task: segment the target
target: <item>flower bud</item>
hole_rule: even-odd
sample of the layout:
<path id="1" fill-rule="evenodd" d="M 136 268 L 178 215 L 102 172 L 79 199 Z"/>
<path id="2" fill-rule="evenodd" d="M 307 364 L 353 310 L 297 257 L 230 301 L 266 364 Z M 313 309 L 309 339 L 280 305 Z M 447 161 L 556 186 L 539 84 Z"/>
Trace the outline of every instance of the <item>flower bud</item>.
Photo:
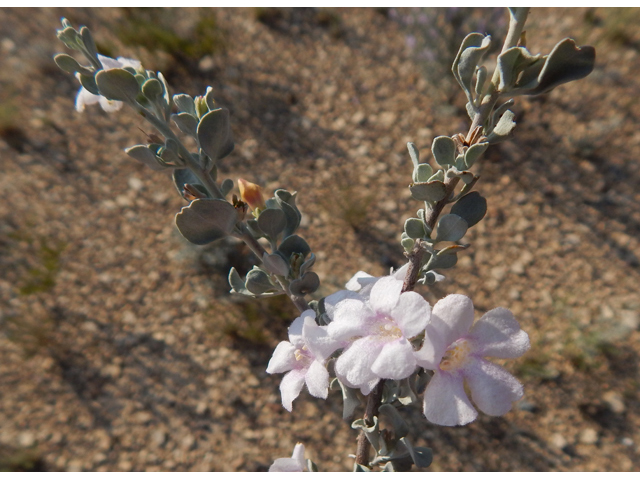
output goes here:
<path id="1" fill-rule="evenodd" d="M 258 209 L 263 210 L 266 208 L 261 189 L 261 187 L 253 183 L 247 181 L 243 179 L 238 179 L 238 185 L 240 193 L 242 200 L 248 204 L 252 210 L 252 211 L 256 212 Z"/>

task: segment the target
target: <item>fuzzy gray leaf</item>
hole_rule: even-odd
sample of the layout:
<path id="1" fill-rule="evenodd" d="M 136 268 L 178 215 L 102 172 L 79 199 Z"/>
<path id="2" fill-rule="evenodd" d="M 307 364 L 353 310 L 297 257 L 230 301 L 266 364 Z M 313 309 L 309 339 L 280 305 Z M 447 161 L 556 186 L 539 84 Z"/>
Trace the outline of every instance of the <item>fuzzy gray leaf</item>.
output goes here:
<path id="1" fill-rule="evenodd" d="M 209 157 L 215 161 L 223 158 L 231 153 L 234 147 L 232 135 L 230 128 L 229 111 L 225 108 L 220 108 L 210 111 L 200 119 L 197 130 L 197 137 L 201 147 Z"/>
<path id="2" fill-rule="evenodd" d="M 133 104 L 139 92 L 139 85 L 134 75 L 123 69 L 100 70 L 95 76 L 95 80 L 101 95 L 111 100 L 117 100 L 127 102 Z"/>
<path id="3" fill-rule="evenodd" d="M 237 220 L 237 214 L 235 209 L 232 205 L 225 201 L 216 199 L 199 199 L 194 201 L 188 206 L 183 208 L 176 216 L 176 224 L 181 234 L 192 243 L 199 245 L 207 244 L 219 239 L 227 236 L 232 232 Z"/>

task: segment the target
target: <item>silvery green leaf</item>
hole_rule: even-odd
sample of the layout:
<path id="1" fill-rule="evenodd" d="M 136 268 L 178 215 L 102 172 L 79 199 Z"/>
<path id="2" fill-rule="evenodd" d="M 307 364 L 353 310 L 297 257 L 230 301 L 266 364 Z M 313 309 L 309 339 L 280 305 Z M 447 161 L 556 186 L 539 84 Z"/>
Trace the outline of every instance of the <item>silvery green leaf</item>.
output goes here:
<path id="1" fill-rule="evenodd" d="M 458 200 L 453 206 L 450 212 L 462 218 L 466 221 L 469 228 L 475 225 L 485 216 L 487 209 L 487 204 L 486 199 L 477 192 L 471 192 Z"/>
<path id="2" fill-rule="evenodd" d="M 491 36 L 485 36 L 479 33 L 471 33 L 465 37 L 458 52 L 453 64 L 452 69 L 454 76 L 465 92 L 469 100 L 472 101 L 472 78 L 477 66 L 480 64 L 490 45 L 491 40 Z"/>
<path id="3" fill-rule="evenodd" d="M 306 273 L 315 263 L 316 259 L 316 257 L 314 253 L 310 253 L 310 255 L 308 259 L 301 265 L 300 270 L 300 274 L 302 275 Z"/>
<path id="4" fill-rule="evenodd" d="M 410 379 L 411 377 L 399 380 L 399 385 L 397 398 L 399 402 L 403 405 L 409 405 L 415 402 L 419 399 L 418 398 L 413 390 L 411 386 Z"/>
<path id="5" fill-rule="evenodd" d="M 474 180 L 475 179 L 479 178 L 471 172 L 466 170 L 464 170 L 456 173 L 456 177 L 457 176 L 467 185 L 471 184 Z"/>
<path id="6" fill-rule="evenodd" d="M 284 213 L 286 217 L 287 224 L 283 236 L 287 237 L 293 234 L 299 226 L 301 219 L 301 215 L 295 203 L 296 193 L 292 194 L 285 190 L 279 189 L 274 192 L 274 198 L 278 205 Z"/>
<path id="7" fill-rule="evenodd" d="M 87 52 L 97 63 L 98 61 L 98 52 L 96 46 L 89 29 L 84 25 L 79 31 L 82 41 Z"/>
<path id="8" fill-rule="evenodd" d="M 489 142 L 484 142 L 482 143 L 477 143 L 471 146 L 466 152 L 464 158 L 464 162 L 467 168 L 471 168 L 475 163 L 480 156 L 485 152 L 489 145 Z"/>
<path id="9" fill-rule="evenodd" d="M 232 135 L 230 128 L 229 111 L 225 108 L 220 108 L 210 111 L 201 118 L 197 130 L 197 136 L 200 146 L 211 159 L 215 161 L 220 160 L 232 152 L 234 145 Z"/>
<path id="10" fill-rule="evenodd" d="M 179 156 L 170 148 L 165 147 L 160 150 L 159 155 L 165 164 L 167 164 L 170 166 L 182 166 L 183 163 Z"/>
<path id="11" fill-rule="evenodd" d="M 455 162 L 454 163 L 455 169 L 461 171 L 466 169 L 465 159 L 465 155 L 463 154 L 459 154 L 456 158 Z M 448 177 L 452 173 L 450 169 L 447 173 Z"/>
<path id="12" fill-rule="evenodd" d="M 478 112 L 478 110 L 473 103 L 473 102 L 470 101 L 466 103 L 465 108 L 466 106 L 466 111 L 470 119 L 473 120 L 475 116 Z"/>
<path id="13" fill-rule="evenodd" d="M 190 184 L 204 191 L 206 191 L 197 176 L 193 172 L 188 169 L 175 169 L 172 176 L 175 186 L 181 196 L 183 192 L 185 184 Z"/>
<path id="14" fill-rule="evenodd" d="M 433 454 L 431 449 L 426 447 L 414 447 L 411 443 L 408 438 L 404 437 L 399 440 L 406 448 L 409 453 L 414 464 L 419 468 L 426 468 L 430 466 L 432 462 L 433 458 Z"/>
<path id="15" fill-rule="evenodd" d="M 498 55 L 497 67 L 500 74 L 500 78 L 498 88 L 501 92 L 508 92 L 514 87 L 519 77 L 524 70 L 530 67 L 540 67 L 544 61 L 540 55 L 532 55 L 525 47 L 513 47 Z"/>
<path id="16" fill-rule="evenodd" d="M 487 68 L 483 66 L 479 66 L 476 73 L 476 79 L 475 92 L 477 97 L 481 95 L 488 75 Z"/>
<path id="17" fill-rule="evenodd" d="M 149 149 L 146 145 L 137 145 L 132 147 L 125 149 L 125 153 L 146 165 L 152 169 L 157 171 L 162 170 L 165 168 L 160 162 L 158 158 L 153 151 Z"/>
<path id="18" fill-rule="evenodd" d="M 237 293 L 247 295 L 252 295 L 245 287 L 245 282 L 241 278 L 235 267 L 232 267 L 229 273 L 228 281 L 232 289 L 229 293 Z"/>
<path id="19" fill-rule="evenodd" d="M 264 232 L 263 232 L 259 229 L 257 220 L 253 219 L 248 219 L 247 221 L 247 225 L 248 229 L 252 235 L 256 238 L 260 238 L 264 236 Z"/>
<path id="20" fill-rule="evenodd" d="M 427 164 L 418 164 L 414 169 L 412 178 L 414 182 L 419 183 L 427 182 L 432 175 L 433 171 L 431 166 Z"/>
<path id="21" fill-rule="evenodd" d="M 222 191 L 223 196 L 225 196 L 233 189 L 234 185 L 234 184 L 233 180 L 229 179 L 225 179 L 222 183 L 220 187 L 221 193 Z"/>
<path id="22" fill-rule="evenodd" d="M 493 130 L 504 113 L 515 103 L 514 99 L 509 99 L 503 103 L 497 108 L 493 112 L 491 116 L 491 122 L 490 127 L 488 130 L 489 134 Z"/>
<path id="23" fill-rule="evenodd" d="M 253 269 L 248 272 L 246 277 L 245 286 L 247 290 L 255 295 L 260 295 L 269 292 L 277 291 L 279 289 L 271 283 L 268 275 L 263 271 L 254 265 Z"/>
<path id="24" fill-rule="evenodd" d="M 421 283 L 428 285 L 432 285 L 439 281 L 441 281 L 445 279 L 445 277 L 432 270 L 428 270 L 430 271 L 425 272 L 422 278 L 423 282 Z"/>
<path id="25" fill-rule="evenodd" d="M 195 138 L 197 138 L 198 121 L 196 117 L 188 113 L 184 113 L 174 114 L 170 117 L 182 132 Z"/>
<path id="26" fill-rule="evenodd" d="M 390 422 L 392 426 L 395 438 L 400 438 L 404 437 L 409 434 L 409 429 L 407 424 L 393 405 L 389 404 L 384 404 L 379 407 L 380 414 L 385 416 Z"/>
<path id="27" fill-rule="evenodd" d="M 101 95 L 111 100 L 118 100 L 134 104 L 139 92 L 139 85 L 134 75 L 123 69 L 112 69 L 108 70 L 102 70 L 97 73 L 95 79 Z"/>
<path id="28" fill-rule="evenodd" d="M 367 426 L 363 419 L 358 419 L 351 423 L 351 428 L 358 430 L 362 430 L 369 441 L 376 451 L 380 451 L 378 418 L 375 415 L 373 418 L 374 426 Z"/>
<path id="29" fill-rule="evenodd" d="M 437 225 L 437 233 L 435 241 L 438 242 L 445 241 L 456 242 L 464 236 L 468 228 L 467 222 L 460 216 L 453 214 L 449 214 L 441 217 Z"/>
<path id="30" fill-rule="evenodd" d="M 300 296 L 303 296 L 314 293 L 320 286 L 320 281 L 319 276 L 314 272 L 310 271 L 305 273 L 302 277 L 291 282 L 289 287 L 292 294 Z"/>
<path id="31" fill-rule="evenodd" d="M 408 141 L 407 146 L 408 150 L 413 164 L 414 165 L 414 169 L 418 167 L 419 163 L 419 152 L 417 148 L 414 143 Z"/>
<path id="32" fill-rule="evenodd" d="M 82 66 L 72 57 L 68 55 L 64 54 L 59 54 L 54 57 L 54 60 L 58 67 L 64 71 L 71 74 L 75 74 L 77 72 L 87 76 L 93 76 L 93 72 L 90 70 Z"/>
<path id="33" fill-rule="evenodd" d="M 211 87 L 207 87 L 207 89 L 205 95 L 205 100 L 208 107 L 210 111 L 216 110 L 218 108 L 216 104 L 215 100 L 213 96 L 213 90 Z"/>
<path id="34" fill-rule="evenodd" d="M 282 243 L 279 245 L 278 250 L 283 255 L 285 259 L 289 259 L 293 253 L 297 253 L 305 257 L 311 252 L 311 250 L 306 241 L 301 237 L 297 235 L 290 235 L 284 239 Z"/>
<path id="35" fill-rule="evenodd" d="M 504 140 L 509 136 L 516 124 L 513 120 L 515 115 L 511 110 L 507 110 L 502 116 L 493 130 L 488 136 L 487 139 L 488 143 L 493 144 L 497 143 Z"/>
<path id="36" fill-rule="evenodd" d="M 401 244 L 405 250 L 407 252 L 411 251 L 414 247 L 415 241 L 407 236 L 403 237 L 405 238 L 401 238 Z M 407 235 L 404 233 L 403 231 L 403 235 Z"/>
<path id="37" fill-rule="evenodd" d="M 57 38 L 63 42 L 69 49 L 79 50 L 80 48 L 78 40 L 78 34 L 74 28 L 69 25 L 60 30 L 57 30 Z"/>
<path id="38" fill-rule="evenodd" d="M 413 198 L 417 200 L 432 202 L 436 202 L 442 200 L 446 195 L 446 188 L 443 182 L 439 181 L 430 181 L 432 182 L 420 183 L 415 183 L 409 186 Z"/>
<path id="39" fill-rule="evenodd" d="M 265 209 L 260 214 L 257 220 L 259 228 L 272 239 L 276 239 L 279 234 L 283 231 L 286 226 L 286 217 L 283 211 L 279 209 Z"/>
<path id="40" fill-rule="evenodd" d="M 336 378 L 334 378 L 331 383 L 331 389 L 334 390 L 337 388 L 341 388 L 343 403 L 343 420 L 347 420 L 353 417 L 355 411 L 360 405 L 360 401 L 357 394 L 358 390 L 348 387 L 344 385 Z"/>
<path id="41" fill-rule="evenodd" d="M 262 259 L 264 266 L 268 271 L 274 274 L 286 277 L 289 273 L 290 268 L 286 261 L 280 255 L 276 254 L 269 254 L 265 253 Z"/>
<path id="42" fill-rule="evenodd" d="M 548 92 L 554 88 L 564 83 L 583 78 L 591 73 L 595 64 L 595 49 L 590 46 L 586 46 L 578 47 L 573 39 L 565 38 L 557 44 L 549 55 L 538 77 L 538 85 L 526 94 L 539 94 Z"/>
<path id="43" fill-rule="evenodd" d="M 410 218 L 405 221 L 404 230 L 409 238 L 414 239 L 423 238 L 426 234 L 423 222 L 417 218 Z"/>
<path id="44" fill-rule="evenodd" d="M 456 145 L 452 138 L 445 136 L 439 136 L 434 139 L 432 146 L 432 152 L 434 157 L 439 165 L 444 167 L 454 163 L 456 155 Z"/>
<path id="45" fill-rule="evenodd" d="M 171 97 L 169 87 L 167 82 L 164 76 L 161 72 L 158 72 L 158 79 L 161 83 L 163 88 L 163 93 L 162 95 L 165 115 L 165 119 L 168 120 L 171 114 Z"/>
<path id="46" fill-rule="evenodd" d="M 163 89 L 162 85 L 160 81 L 156 79 L 151 78 L 146 80 L 142 86 L 142 92 L 150 101 L 155 102 L 163 95 Z"/>
<path id="47" fill-rule="evenodd" d="M 428 180 L 428 182 L 437 181 L 444 181 L 445 175 L 444 170 L 440 169 L 434 173 Z"/>
<path id="48" fill-rule="evenodd" d="M 189 241 L 197 245 L 203 245 L 228 236 L 233 230 L 237 221 L 237 214 L 235 208 L 226 201 L 217 199 L 198 199 L 191 202 L 189 206 L 183 207 L 181 211 L 176 216 L 175 220 L 180 233 Z"/>
<path id="49" fill-rule="evenodd" d="M 95 95 L 99 95 L 101 94 L 96 83 L 95 79 L 93 75 L 85 75 L 78 72 L 75 75 L 83 87 L 91 93 Z"/>
<path id="50" fill-rule="evenodd" d="M 178 94 L 173 96 L 173 101 L 177 108 L 179 113 L 187 113 L 195 117 L 197 117 L 195 106 L 193 98 L 189 95 L 185 94 Z"/>
<path id="51" fill-rule="evenodd" d="M 449 254 L 437 255 L 433 257 L 429 263 L 429 269 L 445 269 L 452 268 L 457 262 L 457 253 L 453 253 Z"/>

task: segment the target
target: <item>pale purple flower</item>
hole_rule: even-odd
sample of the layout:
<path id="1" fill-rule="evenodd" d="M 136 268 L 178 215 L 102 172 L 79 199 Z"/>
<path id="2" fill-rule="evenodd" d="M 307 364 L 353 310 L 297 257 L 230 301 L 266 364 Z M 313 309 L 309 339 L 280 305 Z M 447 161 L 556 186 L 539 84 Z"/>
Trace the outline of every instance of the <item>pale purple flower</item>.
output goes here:
<path id="1" fill-rule="evenodd" d="M 75 107 L 78 112 L 83 112 L 86 105 L 90 105 L 99 103 L 104 111 L 111 112 L 119 110 L 123 105 L 121 101 L 110 100 L 100 95 L 95 95 L 81 86 L 76 98 Z M 131 67 L 137 70 L 141 68 L 141 61 L 119 57 L 115 59 L 98 54 L 98 59 L 102 65 L 104 70 L 116 69 L 117 68 Z"/>
<path id="2" fill-rule="evenodd" d="M 381 378 L 399 380 L 407 377 L 416 369 L 415 353 L 409 339 L 423 332 L 429 320 L 431 308 L 424 298 L 415 292 L 402 292 L 403 281 L 397 278 L 395 274 L 378 279 L 372 284 L 365 285 L 357 296 L 352 294 L 336 303 L 332 310 L 332 321 L 326 329 L 333 339 L 350 343 L 338 358 L 335 365 L 336 374 L 342 383 L 352 388 L 359 388 L 365 396 L 374 388 Z M 369 280 L 361 275 L 360 279 Z"/>
<path id="3" fill-rule="evenodd" d="M 307 466 L 304 458 L 305 448 L 302 443 L 297 443 L 294 448 L 293 453 L 291 458 L 277 458 L 270 467 L 268 472 L 303 472 Z"/>
<path id="4" fill-rule="evenodd" d="M 472 301 L 467 296 L 454 294 L 446 297 L 435 304 L 429 324 L 426 328 L 423 347 L 415 354 L 418 366 L 435 371 L 426 389 L 424 399 L 424 413 L 428 420 L 436 424 L 450 426 L 467 424 L 478 416 L 464 389 L 465 382 L 474 403 L 484 413 L 494 416 L 504 415 L 511 409 L 512 403 L 523 397 L 523 385 L 503 368 L 484 359 L 484 357 L 517 358 L 526 352 L 530 347 L 528 335 L 522 330 L 510 310 L 498 307 L 486 313 L 473 326 L 474 312 Z"/>
<path id="5" fill-rule="evenodd" d="M 328 335 L 326 327 L 318 326 L 315 321 L 315 312 L 310 309 L 302 313 L 300 317 L 296 318 L 288 330 L 289 336 L 289 341 L 282 341 L 276 348 L 269 363 L 266 371 L 271 374 L 289 372 L 283 377 L 280 387 L 282 402 L 285 409 L 292 412 L 292 402 L 297 398 L 306 383 L 310 394 L 316 397 L 326 399 L 328 394 L 329 376 L 326 366 L 326 359 L 337 349 L 341 347 L 343 343 L 337 342 Z"/>

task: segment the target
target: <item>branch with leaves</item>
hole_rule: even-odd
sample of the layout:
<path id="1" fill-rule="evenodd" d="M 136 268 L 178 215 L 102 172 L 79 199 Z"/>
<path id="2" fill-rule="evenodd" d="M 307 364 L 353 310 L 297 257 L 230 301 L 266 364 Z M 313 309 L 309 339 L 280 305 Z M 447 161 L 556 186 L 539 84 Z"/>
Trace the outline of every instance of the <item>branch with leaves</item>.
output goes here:
<path id="1" fill-rule="evenodd" d="M 596 54 L 592 47 L 577 47 L 572 39 L 561 40 L 548 55 L 533 55 L 526 49 L 524 26 L 529 8 L 511 8 L 508 32 L 491 77 L 484 63 L 492 38 L 476 32 L 465 37 L 451 69 L 467 98 L 466 110 L 471 121 L 468 132 L 434 138 L 431 150 L 437 168 L 423 161 L 414 143 L 407 144 L 413 168 L 410 191 L 413 198 L 424 203 L 415 216 L 406 220 L 400 240 L 408 261 L 404 267 L 381 278 L 358 272 L 343 289 L 319 300 L 307 300 L 320 287 L 320 277 L 312 271 L 316 258 L 307 242 L 297 232 L 301 221 L 296 192 L 278 189 L 266 201 L 260 186 L 238 179 L 239 196 L 233 193 L 233 179 L 218 180 L 218 164 L 234 149 L 228 110 L 215 102 L 211 87 L 202 96 L 172 95 L 163 74 L 144 69 L 138 61 L 120 57 L 115 59 L 100 55 L 86 26 L 76 30 L 64 18 L 57 37 L 69 48 L 83 55 L 85 65 L 69 54 L 57 54 L 54 59 L 60 68 L 76 77 L 82 85 L 75 102 L 78 112 L 97 102 L 107 111 L 119 110 L 126 103 L 158 132 L 148 136 L 148 142 L 125 149 L 128 155 L 155 170 L 171 170 L 176 190 L 188 203 L 175 217 L 176 226 L 185 239 L 196 245 L 208 244 L 229 236 L 242 240 L 260 260 L 243 279 L 233 267 L 228 275 L 232 293 L 257 298 L 286 294 L 301 313 L 289 327 L 289 339 L 279 343 L 267 367 L 268 374 L 286 373 L 280 385 L 283 407 L 290 411 L 305 385 L 311 395 L 327 399 L 330 388 L 342 392 L 344 418 L 359 432 L 354 471 L 402 471 L 429 466 L 433 455 L 428 447 L 414 446 L 408 438 L 409 428 L 397 408 L 421 401 L 427 421 L 439 425 L 466 425 L 478 416 L 476 408 L 489 415 L 504 415 L 523 394 L 523 386 L 511 374 L 486 358 L 517 358 L 529 348 L 529 338 L 507 308 L 492 309 L 474 323 L 473 302 L 466 296 L 453 294 L 438 301 L 433 307 L 414 289 L 419 282 L 428 286 L 445 279 L 441 272 L 456 266 L 459 254 L 471 246 L 461 242 L 468 230 L 484 219 L 488 201 L 474 190 L 480 177 L 471 170 L 490 146 L 510 137 L 515 126 L 514 98 L 520 95 L 541 95 L 564 83 L 586 77 L 593 69 Z M 292 457 L 275 460 L 271 471 L 317 470 L 315 463 L 304 459 L 304 446 L 297 444 Z M 195 141 L 196 151 L 190 151 L 183 142 L 184 136 Z M 366 403 L 362 418 L 353 420 L 364 398 Z M 379 428 L 383 416 L 389 429 Z"/>

